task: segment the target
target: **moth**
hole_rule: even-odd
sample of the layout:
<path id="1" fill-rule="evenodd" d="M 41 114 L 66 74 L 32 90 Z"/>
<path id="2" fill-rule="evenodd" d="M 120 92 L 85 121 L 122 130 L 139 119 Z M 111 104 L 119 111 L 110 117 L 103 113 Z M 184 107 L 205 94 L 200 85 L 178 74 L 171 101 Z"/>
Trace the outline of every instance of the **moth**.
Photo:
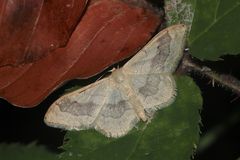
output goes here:
<path id="1" fill-rule="evenodd" d="M 65 95 L 60 98 L 51 105 L 46 114 L 44 120 L 47 125 L 68 130 L 83 130 L 93 128 L 108 137 L 120 137 L 125 135 L 141 120 L 145 122 L 149 121 L 157 110 L 165 107 L 169 105 L 174 101 L 176 94 L 176 85 L 172 74 L 176 69 L 182 56 L 185 43 L 185 38 L 186 26 L 179 24 L 167 28 L 161 31 L 121 68 L 119 69 L 114 69 L 111 75 L 96 82 L 73 92 Z"/>

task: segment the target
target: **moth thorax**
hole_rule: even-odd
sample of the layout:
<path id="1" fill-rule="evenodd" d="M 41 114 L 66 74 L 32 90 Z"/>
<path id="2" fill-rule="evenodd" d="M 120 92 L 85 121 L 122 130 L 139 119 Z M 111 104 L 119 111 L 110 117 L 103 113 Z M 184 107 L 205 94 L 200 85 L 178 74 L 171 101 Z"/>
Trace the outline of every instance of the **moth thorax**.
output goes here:
<path id="1" fill-rule="evenodd" d="M 122 71 L 121 69 L 117 69 L 113 71 L 112 76 L 112 77 L 114 80 L 115 81 L 118 83 L 122 83 L 124 81 L 125 77 L 125 76 Z"/>

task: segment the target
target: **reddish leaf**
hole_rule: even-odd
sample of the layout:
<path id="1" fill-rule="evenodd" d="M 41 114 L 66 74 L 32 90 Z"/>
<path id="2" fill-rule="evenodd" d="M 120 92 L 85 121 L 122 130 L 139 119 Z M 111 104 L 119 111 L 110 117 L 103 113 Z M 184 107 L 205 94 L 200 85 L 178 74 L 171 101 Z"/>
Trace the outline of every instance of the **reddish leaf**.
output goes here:
<path id="1" fill-rule="evenodd" d="M 39 103 L 55 88 L 67 80 L 75 78 L 86 78 L 98 73 L 107 67 L 117 62 L 134 54 L 150 39 L 151 35 L 156 29 L 160 22 L 160 17 L 150 9 L 144 9 L 138 6 L 133 6 L 117 0 L 98 0 L 89 6 L 77 27 L 73 33 L 66 47 L 57 49 L 47 56 L 33 63 L 24 65 L 20 67 L 4 67 L 0 68 L 0 95 L 12 103 L 19 106 L 26 107 L 31 107 Z M 9 74 L 16 74 L 13 76 Z"/>
<path id="2" fill-rule="evenodd" d="M 43 57 L 51 51 L 66 44 L 70 36 L 78 22 L 85 6 L 87 0 L 47 0 L 49 1 L 41 0 L 2 0 L 0 3 L 0 60 L 0 66 L 8 65 L 12 65 L 16 66 L 22 63 L 30 63 L 39 59 Z"/>

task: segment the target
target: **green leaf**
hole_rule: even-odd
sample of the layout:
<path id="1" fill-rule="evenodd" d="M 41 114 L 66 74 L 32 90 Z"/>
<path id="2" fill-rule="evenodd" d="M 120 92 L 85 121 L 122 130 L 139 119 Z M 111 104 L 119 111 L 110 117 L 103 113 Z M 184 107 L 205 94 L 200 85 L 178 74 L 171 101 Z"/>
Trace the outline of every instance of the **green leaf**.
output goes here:
<path id="1" fill-rule="evenodd" d="M 189 159 L 193 152 L 193 149 L 199 141 L 199 123 L 200 119 L 199 110 L 201 108 L 202 102 L 201 95 L 199 89 L 189 77 L 177 77 L 178 94 L 176 100 L 172 105 L 164 109 L 158 111 L 150 123 L 141 123 L 127 135 L 121 138 L 116 139 L 108 138 L 95 131 L 91 130 L 76 132 L 67 132 L 65 139 L 66 141 L 62 148 L 66 150 L 60 157 L 61 159 L 68 160 L 103 160 L 141 160 L 157 160 L 161 159 L 166 160 L 185 160 Z"/>
<path id="2" fill-rule="evenodd" d="M 28 145 L 12 144 L 0 144 L 0 159 L 3 160 L 34 160 L 56 160 L 57 158 L 58 157 L 54 154 L 48 151 L 43 147 L 41 146 L 37 146 L 33 143 Z"/>
<path id="3" fill-rule="evenodd" d="M 218 60 L 220 56 L 227 54 L 235 55 L 240 53 L 240 44 L 239 46 L 240 38 L 240 28 L 239 30 L 240 24 L 240 0 L 198 0 L 196 6 L 195 10 L 195 14 L 189 39 L 189 45 L 191 54 L 196 57 L 200 59 L 211 60 Z"/>
<path id="4" fill-rule="evenodd" d="M 164 6 L 166 17 L 167 26 L 171 26 L 172 25 L 181 23 L 188 25 L 190 30 L 192 22 L 194 15 L 195 8 L 196 2 L 196 0 L 165 0 L 165 6 Z"/>

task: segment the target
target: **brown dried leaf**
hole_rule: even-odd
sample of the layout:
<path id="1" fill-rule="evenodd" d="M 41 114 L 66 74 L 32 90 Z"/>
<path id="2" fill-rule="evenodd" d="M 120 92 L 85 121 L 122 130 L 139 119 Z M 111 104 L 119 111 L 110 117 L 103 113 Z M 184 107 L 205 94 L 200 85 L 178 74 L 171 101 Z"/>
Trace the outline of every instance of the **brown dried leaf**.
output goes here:
<path id="1" fill-rule="evenodd" d="M 54 89 L 65 81 L 76 78 L 87 78 L 100 72 L 109 66 L 136 53 L 151 37 L 153 32 L 155 31 L 161 20 L 158 14 L 149 9 L 145 9 L 138 6 L 133 6 L 118 0 L 98 0 L 88 6 L 87 10 L 71 37 L 66 47 L 57 49 L 47 56 L 33 63 L 27 64 L 17 67 L 12 67 L 8 66 L 0 68 L 0 96 L 3 97 L 13 104 L 24 107 L 33 107 L 42 101 Z"/>
<path id="2" fill-rule="evenodd" d="M 45 56 L 50 52 L 57 48 L 65 46 L 70 36 L 78 22 L 85 7 L 87 0 L 57 0 L 59 1 L 51 0 L 46 1 L 42 0 L 2 0 L 0 3 L 0 10 L 1 8 L 0 17 L 0 66 L 5 66 L 7 65 L 16 66 L 20 64 L 24 64 L 31 63 Z"/>

